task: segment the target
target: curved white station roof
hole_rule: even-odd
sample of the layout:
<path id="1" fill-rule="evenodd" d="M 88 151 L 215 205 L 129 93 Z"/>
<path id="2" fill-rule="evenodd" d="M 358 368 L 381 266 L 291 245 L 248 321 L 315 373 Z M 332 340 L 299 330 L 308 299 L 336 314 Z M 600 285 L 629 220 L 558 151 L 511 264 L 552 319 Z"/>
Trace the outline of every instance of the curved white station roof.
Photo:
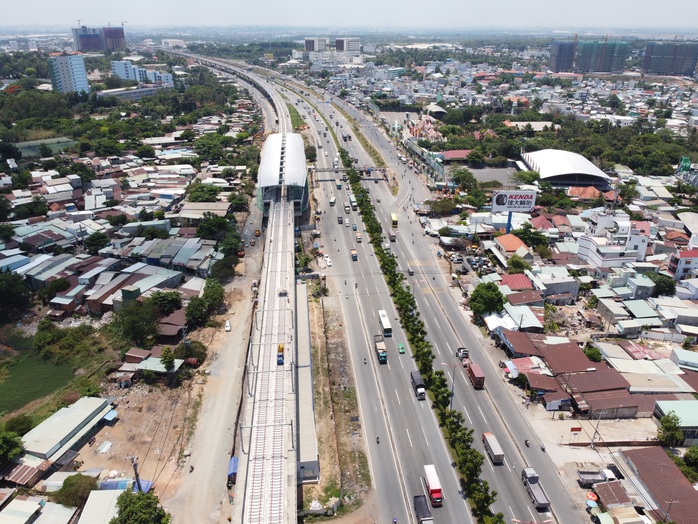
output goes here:
<path id="1" fill-rule="evenodd" d="M 526 153 L 522 155 L 524 160 L 529 167 L 540 174 L 540 179 L 543 180 L 554 177 L 580 174 L 594 177 L 598 177 L 604 180 L 611 180 L 611 178 L 591 162 L 581 155 L 563 150 L 547 149 L 539 151 Z"/>
<path id="2" fill-rule="evenodd" d="M 303 140 L 300 134 L 283 134 L 277 133 L 268 136 L 263 146 L 258 174 L 258 187 L 267 187 L 278 186 L 282 183 L 288 186 L 304 186 L 306 182 L 306 163 Z M 281 170 L 282 146 L 284 150 L 284 166 Z"/>

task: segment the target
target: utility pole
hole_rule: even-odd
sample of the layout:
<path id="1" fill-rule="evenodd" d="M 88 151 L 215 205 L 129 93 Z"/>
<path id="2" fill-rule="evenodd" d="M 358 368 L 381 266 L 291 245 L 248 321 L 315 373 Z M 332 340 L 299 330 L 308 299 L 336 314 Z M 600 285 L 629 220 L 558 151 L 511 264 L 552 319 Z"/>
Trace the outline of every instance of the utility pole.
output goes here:
<path id="1" fill-rule="evenodd" d="M 139 492 L 143 492 L 140 481 L 140 478 L 138 472 L 138 468 L 137 457 L 135 456 L 131 456 L 127 458 L 129 458 L 131 462 L 134 471 L 134 475 L 136 480 L 136 484 Z"/>

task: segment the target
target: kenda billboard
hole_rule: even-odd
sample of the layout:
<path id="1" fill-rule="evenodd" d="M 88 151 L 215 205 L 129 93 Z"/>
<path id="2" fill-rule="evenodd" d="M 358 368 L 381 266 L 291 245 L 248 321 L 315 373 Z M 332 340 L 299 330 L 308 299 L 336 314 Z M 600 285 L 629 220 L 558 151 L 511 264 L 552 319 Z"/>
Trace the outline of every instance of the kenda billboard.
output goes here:
<path id="1" fill-rule="evenodd" d="M 536 191 L 498 191 L 493 194 L 492 207 L 492 212 L 498 212 L 502 211 L 507 212 L 513 212 L 517 211 L 522 212 L 530 212 L 535 205 Z"/>

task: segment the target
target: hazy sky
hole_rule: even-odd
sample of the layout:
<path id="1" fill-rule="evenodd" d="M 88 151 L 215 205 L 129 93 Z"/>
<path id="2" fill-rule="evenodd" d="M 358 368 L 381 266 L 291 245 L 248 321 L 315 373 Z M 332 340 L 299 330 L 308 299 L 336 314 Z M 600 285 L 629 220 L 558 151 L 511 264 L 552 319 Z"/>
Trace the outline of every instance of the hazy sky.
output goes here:
<path id="1" fill-rule="evenodd" d="M 695 33 L 698 23 L 698 0 L 586 0 L 579 2 L 564 0 L 495 0 L 474 2 L 466 0 L 313 0 L 274 0 L 246 1 L 202 0 L 198 1 L 172 0 L 151 2 L 140 0 L 121 0 L 114 2 L 101 2 L 93 0 L 32 0 L 26 3 L 1 0 L 0 5 L 0 26 L 17 25 L 50 25 L 75 26 L 79 18 L 87 26 L 119 25 L 123 19 L 133 26 L 216 26 L 237 25 L 396 28 L 431 28 L 460 29 L 500 27 L 521 28 L 541 27 L 550 28 L 676 28 L 676 33 Z"/>

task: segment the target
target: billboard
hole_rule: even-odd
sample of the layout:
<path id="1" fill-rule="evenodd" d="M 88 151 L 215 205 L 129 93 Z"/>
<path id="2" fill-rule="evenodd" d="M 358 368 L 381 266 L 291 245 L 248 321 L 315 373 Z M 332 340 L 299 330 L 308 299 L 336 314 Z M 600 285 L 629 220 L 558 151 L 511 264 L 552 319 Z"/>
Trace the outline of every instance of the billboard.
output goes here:
<path id="1" fill-rule="evenodd" d="M 500 191 L 494 192 L 492 199 L 492 212 L 498 212 L 502 211 L 507 212 L 530 212 L 535 205 L 536 191 L 526 191 L 516 190 L 514 191 Z"/>

